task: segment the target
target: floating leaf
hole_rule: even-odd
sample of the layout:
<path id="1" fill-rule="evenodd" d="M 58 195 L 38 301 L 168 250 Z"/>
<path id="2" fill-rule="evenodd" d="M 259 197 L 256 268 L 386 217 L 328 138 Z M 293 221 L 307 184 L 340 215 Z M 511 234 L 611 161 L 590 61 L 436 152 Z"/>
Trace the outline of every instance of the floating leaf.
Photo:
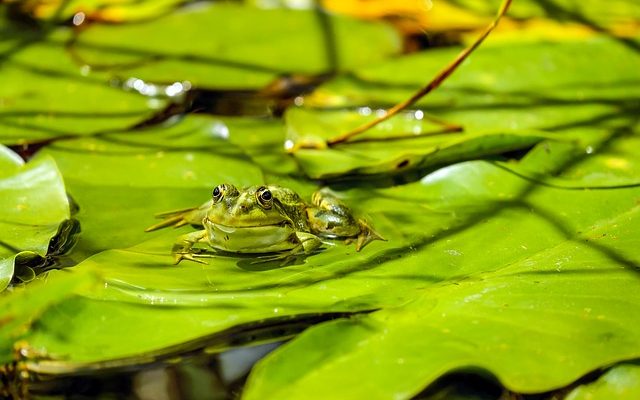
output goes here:
<path id="1" fill-rule="evenodd" d="M 624 289 L 638 283 L 638 260 L 636 251 L 640 211 L 637 204 L 611 218 L 600 219 L 588 229 L 574 231 L 558 213 L 563 206 L 555 202 L 553 211 L 530 198 L 522 202 L 522 207 L 531 208 L 548 227 L 528 225 L 533 221 L 521 215 L 518 223 L 500 224 L 493 217 L 479 217 L 475 226 L 431 244 L 431 248 L 421 250 L 432 257 L 420 258 L 423 275 L 450 268 L 451 278 L 416 290 L 416 297 L 405 305 L 377 312 L 362 318 L 332 322 L 312 328 L 265 359 L 254 371 L 245 393 L 247 398 L 284 397 L 295 398 L 304 393 L 306 397 L 321 398 L 340 396 L 357 398 L 375 393 L 382 398 L 410 398 L 444 373 L 462 368 L 480 368 L 496 376 L 507 388 L 520 393 L 542 392 L 561 387 L 603 364 L 639 356 L 638 325 L 640 318 L 640 297 Z M 489 261 L 492 253 L 500 248 L 511 254 L 513 246 L 520 246 L 525 254 L 514 260 L 505 253 Z M 551 233 L 554 244 L 532 251 L 532 243 Z M 500 244 L 473 241 L 474 237 L 489 237 Z M 638 195 L 636 190 L 628 193 L 630 199 Z M 449 260 L 437 255 L 441 252 L 449 255 Z M 573 204 L 568 195 L 562 202 Z M 535 189 L 543 197 L 546 190 Z M 562 238 L 557 236 L 561 231 L 568 236 Z"/>
<path id="2" fill-rule="evenodd" d="M 640 57 L 637 53 L 615 40 L 601 36 L 578 42 L 554 43 L 525 43 L 515 46 L 505 44 L 481 47 L 438 89 L 419 101 L 416 106 L 422 108 L 424 112 L 449 122 L 459 124 L 469 131 L 495 129 L 543 128 L 547 130 L 565 130 L 573 126 L 583 127 L 596 123 L 609 123 L 633 121 L 632 112 L 637 105 L 635 93 L 638 89 L 636 72 Z M 458 49 L 436 49 L 427 54 L 419 53 L 357 71 L 350 75 L 336 78 L 319 87 L 312 95 L 305 97 L 305 105 L 315 107 L 366 107 L 375 108 L 394 104 L 405 99 L 424 83 L 427 77 L 431 77 L 458 53 Z M 617 60 L 614 69 L 607 60 Z"/>
<path id="3" fill-rule="evenodd" d="M 189 9 L 150 21 L 125 25 L 93 25 L 82 32 L 74 43 L 73 50 L 84 62 L 96 68 L 111 70 L 113 74 L 126 78 L 135 77 L 148 81 L 168 83 L 176 81 L 190 81 L 194 87 L 237 89 L 260 89 L 284 74 L 318 74 L 347 70 L 377 62 L 399 51 L 399 38 L 392 28 L 380 23 L 369 23 L 343 17 L 305 11 L 283 10 L 262 10 L 230 4 L 219 3 Z"/>
<path id="4" fill-rule="evenodd" d="M 607 333 L 609 321 L 634 329 L 629 317 L 640 304 L 617 286 L 633 284 L 638 274 L 617 259 L 634 259 L 637 209 L 632 200 L 640 194 L 637 189 L 572 192 L 538 186 L 490 164 L 473 162 L 449 167 L 420 183 L 382 190 L 352 190 L 347 193 L 349 204 L 370 215 L 373 224 L 390 241 L 373 243 L 359 253 L 340 242 L 289 267 L 257 263 L 251 258 L 217 256 L 204 266 L 188 263 L 171 266 L 170 248 L 178 235 L 194 228 L 163 232 L 132 248 L 104 252 L 87 259 L 77 267 L 97 272 L 107 282 L 102 291 L 84 292 L 43 316 L 29 342 L 56 354 L 65 355 L 68 364 L 120 359 L 148 352 L 160 352 L 241 323 L 306 313 L 356 311 L 389 308 L 371 316 L 377 321 L 385 316 L 404 315 L 404 308 L 414 304 L 417 309 L 406 313 L 429 313 L 427 305 L 438 299 L 443 310 L 490 287 L 482 301 L 468 303 L 479 311 L 517 313 L 522 324 L 504 334 L 511 340 L 522 337 L 538 318 L 548 318 L 554 307 L 569 307 L 568 296 L 575 302 L 580 319 L 588 306 L 593 310 L 584 321 Z M 578 376 L 599 363 L 633 355 L 637 345 L 626 335 L 612 337 L 606 347 L 619 351 L 588 353 L 589 344 L 568 348 L 567 353 L 582 360 L 554 380 L 544 376 L 532 390 L 543 390 Z M 427 319 L 408 319 L 402 324 L 415 322 L 417 333 L 422 322 L 439 321 L 459 330 L 471 323 L 466 313 L 448 318 L 438 313 Z M 550 360 L 526 353 L 529 358 L 540 362 L 519 370 L 525 376 L 549 367 Z M 399 385 L 410 385 L 415 392 L 430 381 L 423 376 L 413 381 L 398 379 Z M 603 293 L 625 297 L 633 306 L 620 311 L 613 296 L 609 301 Z M 507 331 L 488 317 L 482 321 L 488 332 Z M 74 310 L 73 329 L 59 317 Z M 404 337 L 403 342 L 421 344 L 423 335 Z M 506 308 L 492 296 L 505 296 L 513 310 Z M 335 339 L 348 348 L 348 340 L 334 332 Z M 148 332 L 155 326 L 168 327 L 149 336 Z M 125 340 L 113 341 L 114 328 Z M 602 337 L 586 335 L 588 340 L 600 341 Z M 486 340 L 479 329 L 475 340 Z M 477 237 L 489 237 L 491 241 L 476 241 Z M 73 344 L 81 340 L 86 345 L 81 348 Z M 604 312 L 608 316 L 603 321 L 597 317 Z M 426 347 L 432 352 L 437 343 Z M 59 362 L 50 368 L 61 368 Z M 44 361 L 39 368 L 48 368 Z"/>
<path id="5" fill-rule="evenodd" d="M 12 175 L 20 169 L 24 164 L 23 159 L 17 154 L 10 149 L 4 146 L 0 145 L 0 178 Z"/>
<path id="6" fill-rule="evenodd" d="M 70 218 L 69 205 L 65 190 L 64 183 L 55 163 L 50 157 L 44 157 L 40 160 L 31 162 L 20 168 L 13 175 L 3 176 L 0 180 L 0 230 L 2 234 L 0 238 L 0 292 L 6 288 L 16 272 L 22 267 L 30 269 L 34 262 L 41 263 L 50 249 L 50 242 L 57 234 L 60 224 Z"/>
<path id="7" fill-rule="evenodd" d="M 61 273 L 53 281 L 40 280 L 29 285 L 29 289 L 19 288 L 11 293 L 3 293 L 0 297 L 0 308 L 2 312 L 2 324 L 0 324 L 0 364 L 7 364 L 15 360 L 13 344 L 28 333 L 31 325 L 46 309 L 70 296 L 74 290 L 78 290 L 82 287 L 89 287 L 96 282 L 95 276 L 77 272 L 70 273 L 66 271 Z M 30 351 L 26 347 L 24 351 Z"/>
<path id="8" fill-rule="evenodd" d="M 4 37 L 0 47 L 0 74 L 3 78 L 3 83 L 0 87 L 0 142 L 7 144 L 21 144 L 61 137 L 95 134 L 99 132 L 126 128 L 150 117 L 154 111 L 147 98 L 110 85 L 108 79 L 91 73 L 88 68 L 75 64 L 65 49 L 65 42 L 69 37 L 69 32 L 62 29 L 47 34 L 30 32 L 34 37 L 24 36 L 19 28 L 10 26 L 5 29 L 11 34 Z M 164 101 L 156 100 L 152 107 L 163 107 Z M 0 19 L 0 29 L 5 28 L 2 24 L 9 24 Z"/>
<path id="9" fill-rule="evenodd" d="M 347 131 L 369 120 L 374 117 L 364 117 L 359 112 L 337 112 L 309 111 L 302 109 L 289 109 L 286 118 L 288 139 L 286 143 L 298 160 L 301 168 L 311 179 L 332 179 L 351 176 L 399 174 L 460 161 L 487 156 L 529 147 L 549 136 L 543 132 L 525 131 L 513 131 L 478 133 L 451 133 L 429 134 L 429 130 L 437 132 L 442 128 L 422 121 L 422 111 L 418 111 L 420 118 L 415 118 L 416 112 L 390 119 L 363 134 L 356 139 L 330 148 L 326 147 L 325 141 L 334 136 L 336 132 Z M 321 147 L 317 149 L 300 148 L 295 146 L 311 146 Z"/>
<path id="10" fill-rule="evenodd" d="M 590 142 L 599 140 L 603 133 L 624 129 L 636 129 L 638 106 L 637 97 L 640 92 L 637 75 L 640 58 L 637 53 L 610 39 L 598 38 L 587 42 L 554 44 L 542 43 L 482 48 L 436 91 L 419 102 L 421 116 L 433 115 L 449 124 L 460 124 L 473 140 L 486 132 L 503 133 L 503 139 L 483 143 L 485 155 L 506 150 L 499 148 L 515 135 L 526 136 L 529 129 L 550 132 L 559 140 L 573 140 L 586 150 Z M 372 110 L 403 100 L 424 83 L 424 76 L 431 76 L 456 54 L 448 49 L 402 58 L 328 82 L 304 100 L 308 107 L 342 107 Z M 370 140 L 348 142 L 323 150 L 302 150 L 293 152 L 307 175 L 316 179 L 386 171 L 397 172 L 397 166 L 406 159 L 410 165 L 419 153 L 428 165 L 427 155 L 433 153 L 432 146 L 447 145 L 447 136 L 393 140 L 394 131 L 407 132 L 405 114 L 390 119 L 384 129 L 390 133 L 390 140 L 377 143 Z M 349 131 L 357 114 L 351 111 L 292 110 L 287 113 L 287 130 L 292 147 L 305 143 L 311 135 L 317 142 Z M 608 66 L 606 60 L 617 60 L 614 74 Z M 470 156 L 459 151 L 449 162 Z M 450 134 L 452 143 L 466 137 Z M 373 134 L 378 139 L 381 133 L 367 133 L 363 138 Z M 532 144 L 520 140 L 520 147 Z"/>

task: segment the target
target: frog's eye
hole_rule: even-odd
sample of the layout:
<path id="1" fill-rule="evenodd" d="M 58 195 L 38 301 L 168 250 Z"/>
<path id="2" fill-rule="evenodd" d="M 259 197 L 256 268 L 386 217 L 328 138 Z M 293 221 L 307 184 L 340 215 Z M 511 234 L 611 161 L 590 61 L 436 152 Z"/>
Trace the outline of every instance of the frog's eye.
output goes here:
<path id="1" fill-rule="evenodd" d="M 225 191 L 224 189 L 224 185 L 219 185 L 214 188 L 212 195 L 214 202 L 217 202 L 221 200 L 223 196 Z"/>
<path id="2" fill-rule="evenodd" d="M 259 189 L 256 193 L 257 199 L 259 203 L 262 207 L 266 209 L 270 209 L 272 206 L 272 201 L 273 197 L 271 191 L 264 187 Z"/>

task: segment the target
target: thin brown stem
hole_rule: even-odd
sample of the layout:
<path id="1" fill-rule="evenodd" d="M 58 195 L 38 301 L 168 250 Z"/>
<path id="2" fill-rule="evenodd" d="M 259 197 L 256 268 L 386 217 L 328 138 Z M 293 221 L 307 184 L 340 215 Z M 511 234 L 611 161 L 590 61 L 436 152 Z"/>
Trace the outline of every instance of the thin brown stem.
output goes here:
<path id="1" fill-rule="evenodd" d="M 477 39 L 468 47 L 458 54 L 456 58 L 442 70 L 425 86 L 419 90 L 408 99 L 394 106 L 386 111 L 385 115 L 381 116 L 350 131 L 328 140 L 327 143 L 330 146 L 345 142 L 351 138 L 360 134 L 388 119 L 410 106 L 427 94 L 438 87 L 444 80 L 454 72 L 457 68 L 484 40 L 494 29 L 511 4 L 512 0 L 503 0 L 495 19 L 487 27 Z"/>

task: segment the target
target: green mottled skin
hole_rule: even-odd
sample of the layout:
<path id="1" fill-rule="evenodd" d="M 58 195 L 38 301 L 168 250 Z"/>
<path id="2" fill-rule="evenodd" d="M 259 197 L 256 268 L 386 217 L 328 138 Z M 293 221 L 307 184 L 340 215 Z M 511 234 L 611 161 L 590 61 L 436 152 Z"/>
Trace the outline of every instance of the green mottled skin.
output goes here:
<path id="1" fill-rule="evenodd" d="M 314 193 L 311 204 L 306 203 L 293 190 L 275 185 L 251 186 L 240 190 L 229 184 L 222 184 L 215 188 L 211 200 L 197 208 L 162 214 L 165 220 L 147 229 L 149 231 L 171 225 L 180 226 L 187 224 L 200 225 L 205 229 L 180 236 L 173 247 L 174 260 L 177 265 L 182 259 L 200 262 L 197 258 L 203 255 L 194 253 L 192 247 L 197 243 L 205 243 L 215 249 L 233 253 L 279 253 L 282 258 L 300 254 L 308 254 L 319 248 L 322 243 L 321 238 L 336 238 L 355 239 L 358 251 L 372 240 L 383 239 L 362 220 L 356 220 L 349 209 L 325 189 Z"/>

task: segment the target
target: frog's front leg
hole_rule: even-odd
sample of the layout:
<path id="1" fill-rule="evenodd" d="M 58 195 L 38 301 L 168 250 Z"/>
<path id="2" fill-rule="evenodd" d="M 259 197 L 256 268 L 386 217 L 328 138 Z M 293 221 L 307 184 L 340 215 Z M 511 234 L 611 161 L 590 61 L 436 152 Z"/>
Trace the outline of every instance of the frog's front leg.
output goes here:
<path id="1" fill-rule="evenodd" d="M 207 242 L 208 236 L 206 230 L 201 230 L 199 231 L 193 232 L 179 236 L 172 249 L 172 253 L 174 256 L 174 265 L 178 264 L 182 260 L 184 259 L 200 263 L 207 264 L 203 261 L 195 258 L 195 254 L 192 250 L 195 243 L 202 242 Z"/>
<path id="2" fill-rule="evenodd" d="M 301 253 L 308 254 L 319 248 L 322 244 L 321 239 L 317 236 L 313 234 L 305 232 L 295 232 L 295 236 L 299 242 L 299 245 L 291 253 Z"/>

